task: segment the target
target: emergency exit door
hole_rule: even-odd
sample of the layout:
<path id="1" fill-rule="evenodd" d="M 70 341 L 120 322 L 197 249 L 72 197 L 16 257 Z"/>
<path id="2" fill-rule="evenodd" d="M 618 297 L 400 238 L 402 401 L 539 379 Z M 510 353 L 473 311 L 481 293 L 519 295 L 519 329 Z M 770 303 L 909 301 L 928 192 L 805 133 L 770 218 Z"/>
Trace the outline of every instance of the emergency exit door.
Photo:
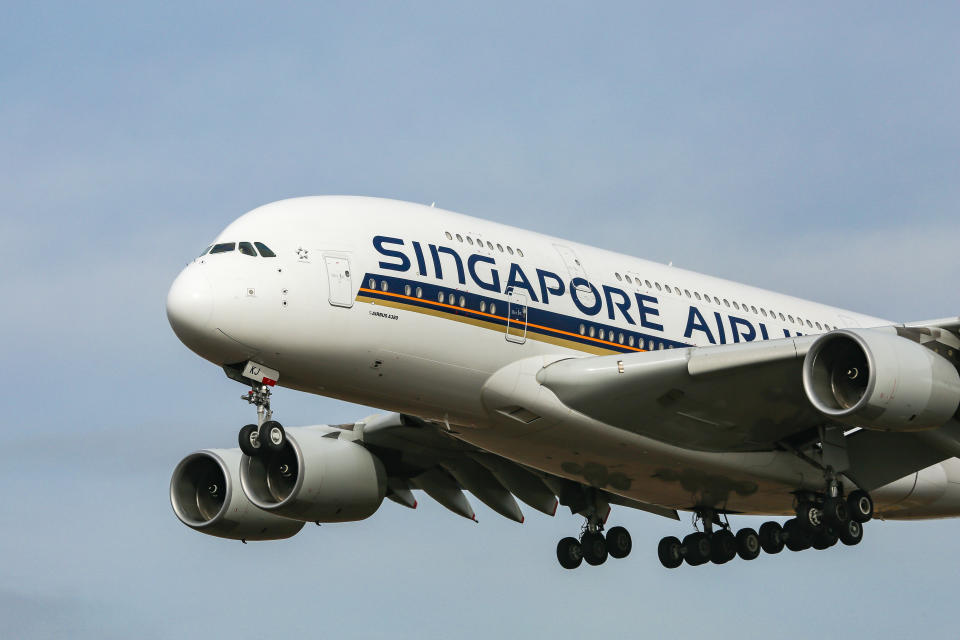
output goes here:
<path id="1" fill-rule="evenodd" d="M 353 304 L 352 284 L 349 259 L 345 257 L 329 256 L 324 256 L 329 288 L 328 300 L 331 305 L 350 308 Z"/>
<path id="2" fill-rule="evenodd" d="M 527 299 L 525 294 L 520 292 L 512 291 L 509 298 L 508 303 L 506 334 L 506 340 L 512 342 L 521 344 L 525 342 L 527 326 Z"/>

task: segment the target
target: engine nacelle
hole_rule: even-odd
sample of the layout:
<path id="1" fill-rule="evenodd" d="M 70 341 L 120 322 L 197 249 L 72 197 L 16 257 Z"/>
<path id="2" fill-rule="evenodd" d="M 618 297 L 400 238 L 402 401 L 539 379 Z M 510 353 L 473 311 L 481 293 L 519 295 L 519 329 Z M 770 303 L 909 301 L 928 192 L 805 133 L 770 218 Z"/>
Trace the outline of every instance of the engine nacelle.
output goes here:
<path id="1" fill-rule="evenodd" d="M 286 429 L 286 444 L 281 452 L 253 457 L 244 456 L 240 466 L 241 483 L 245 494 L 254 505 L 268 512 L 303 521 L 338 522 L 362 520 L 373 514 L 380 506 L 387 491 L 386 472 L 380 460 L 361 445 L 351 441 L 340 440 L 337 433 L 312 427 Z"/>
<path id="2" fill-rule="evenodd" d="M 899 336 L 891 329 L 845 329 L 827 333 L 814 342 L 806 355 L 803 367 L 803 382 L 806 395 L 816 409 L 840 422 L 869 429 L 892 431 L 915 431 L 940 427 L 952 417 L 960 404 L 960 376 L 955 366 L 943 357 L 918 343 Z"/>
<path id="3" fill-rule="evenodd" d="M 187 456 L 178 464 L 173 473 L 170 486 L 170 499 L 175 515 L 186 525 L 205 534 L 237 540 L 272 540 L 289 538 L 299 532 L 304 526 L 304 522 L 282 517 L 262 510 L 252 505 L 241 489 L 239 481 L 239 466 L 242 455 L 239 449 L 198 451 Z"/>

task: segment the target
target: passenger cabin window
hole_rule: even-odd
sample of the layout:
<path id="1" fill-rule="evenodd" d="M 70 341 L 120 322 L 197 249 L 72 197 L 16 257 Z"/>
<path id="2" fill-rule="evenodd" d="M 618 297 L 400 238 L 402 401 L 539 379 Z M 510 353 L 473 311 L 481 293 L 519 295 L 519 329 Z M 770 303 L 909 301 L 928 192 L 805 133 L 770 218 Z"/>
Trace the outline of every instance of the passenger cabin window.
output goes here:
<path id="1" fill-rule="evenodd" d="M 469 245 L 472 246 L 474 243 L 473 239 L 471 237 L 467 236 L 467 238 L 466 238 Z"/>
<path id="2" fill-rule="evenodd" d="M 507 249 L 507 251 L 509 255 L 514 255 L 514 251 L 508 244 Z"/>
<path id="3" fill-rule="evenodd" d="M 221 253 L 233 251 L 235 248 L 235 243 L 225 243 L 215 244 L 210 251 L 211 254 Z"/>
<path id="4" fill-rule="evenodd" d="M 492 251 L 494 248 L 493 243 L 489 241 L 487 241 L 486 244 L 488 248 L 488 249 Z"/>
<path id="5" fill-rule="evenodd" d="M 447 240 L 452 240 L 453 238 L 451 233 L 449 232 L 445 232 L 445 237 L 446 235 Z"/>
<path id="6" fill-rule="evenodd" d="M 276 254 L 263 243 L 261 242 L 254 242 L 255 247 L 259 250 L 261 256 L 268 258 L 276 257 Z"/>
<path id="7" fill-rule="evenodd" d="M 497 248 L 501 253 L 504 252 L 504 249 L 502 245 L 498 243 L 496 246 L 497 246 Z"/>
<path id="8" fill-rule="evenodd" d="M 628 284 L 632 284 L 632 280 L 630 276 L 628 275 L 624 275 L 625 279 Z"/>
<path id="9" fill-rule="evenodd" d="M 517 251 L 517 255 L 520 257 L 524 257 L 524 255 L 521 249 L 518 248 Z"/>
<path id="10" fill-rule="evenodd" d="M 242 254 L 254 257 L 257 257 L 257 253 L 250 242 L 240 242 L 238 245 L 239 250 Z"/>
<path id="11" fill-rule="evenodd" d="M 618 281 L 622 281 L 622 278 L 620 274 L 619 273 L 615 273 L 615 276 Z"/>

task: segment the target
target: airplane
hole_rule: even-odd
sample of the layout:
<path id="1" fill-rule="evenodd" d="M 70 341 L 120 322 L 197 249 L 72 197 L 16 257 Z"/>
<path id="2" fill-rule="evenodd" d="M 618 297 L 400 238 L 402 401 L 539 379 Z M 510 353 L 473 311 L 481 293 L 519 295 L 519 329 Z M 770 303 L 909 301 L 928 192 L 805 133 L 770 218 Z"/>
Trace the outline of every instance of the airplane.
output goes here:
<path id="1" fill-rule="evenodd" d="M 557 543 L 557 560 L 566 570 L 628 556 L 633 544 L 627 529 L 606 524 L 614 505 L 675 520 L 689 512 L 693 530 L 682 538 L 666 535 L 658 545 L 658 559 L 667 568 L 756 559 L 760 554 L 857 545 L 868 521 L 941 518 L 960 516 L 960 317 L 901 324 L 421 204 L 358 196 L 318 196 L 284 200 L 256 208 L 234 221 L 176 277 L 165 300 L 169 324 L 184 345 L 249 388 L 240 398 L 256 409 L 257 419 L 239 430 L 237 448 L 196 450 L 176 465 L 169 489 L 174 513 L 185 525 L 203 533 L 241 541 L 287 539 L 307 524 L 364 520 L 378 510 L 385 499 L 415 509 L 419 490 L 464 519 L 477 520 L 466 490 L 496 513 L 522 524 L 525 517 L 516 499 L 551 517 L 561 505 L 584 519 L 580 532 Z M 277 386 L 378 408 L 382 412 L 347 424 L 285 427 L 273 418 L 270 395 Z M 739 514 L 789 518 L 734 530 L 729 520 Z"/>

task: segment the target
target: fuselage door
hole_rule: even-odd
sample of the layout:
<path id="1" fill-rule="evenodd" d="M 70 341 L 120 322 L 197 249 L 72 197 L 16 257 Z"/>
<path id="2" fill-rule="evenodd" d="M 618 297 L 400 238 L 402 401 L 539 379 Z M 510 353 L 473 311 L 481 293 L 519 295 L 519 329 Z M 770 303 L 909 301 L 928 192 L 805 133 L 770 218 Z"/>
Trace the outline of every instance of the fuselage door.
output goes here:
<path id="1" fill-rule="evenodd" d="M 507 315 L 506 338 L 508 341 L 521 344 L 525 342 L 526 338 L 527 322 L 527 299 L 524 293 L 513 290 L 509 295 Z"/>
<path id="2" fill-rule="evenodd" d="M 581 262 L 573 249 L 564 245 L 553 244 L 562 259 L 571 279 L 578 278 L 589 279 Z"/>
<path id="3" fill-rule="evenodd" d="M 349 308 L 353 305 L 352 285 L 349 258 L 345 257 L 325 255 L 324 258 L 328 279 L 329 291 L 328 300 L 331 305 Z"/>

